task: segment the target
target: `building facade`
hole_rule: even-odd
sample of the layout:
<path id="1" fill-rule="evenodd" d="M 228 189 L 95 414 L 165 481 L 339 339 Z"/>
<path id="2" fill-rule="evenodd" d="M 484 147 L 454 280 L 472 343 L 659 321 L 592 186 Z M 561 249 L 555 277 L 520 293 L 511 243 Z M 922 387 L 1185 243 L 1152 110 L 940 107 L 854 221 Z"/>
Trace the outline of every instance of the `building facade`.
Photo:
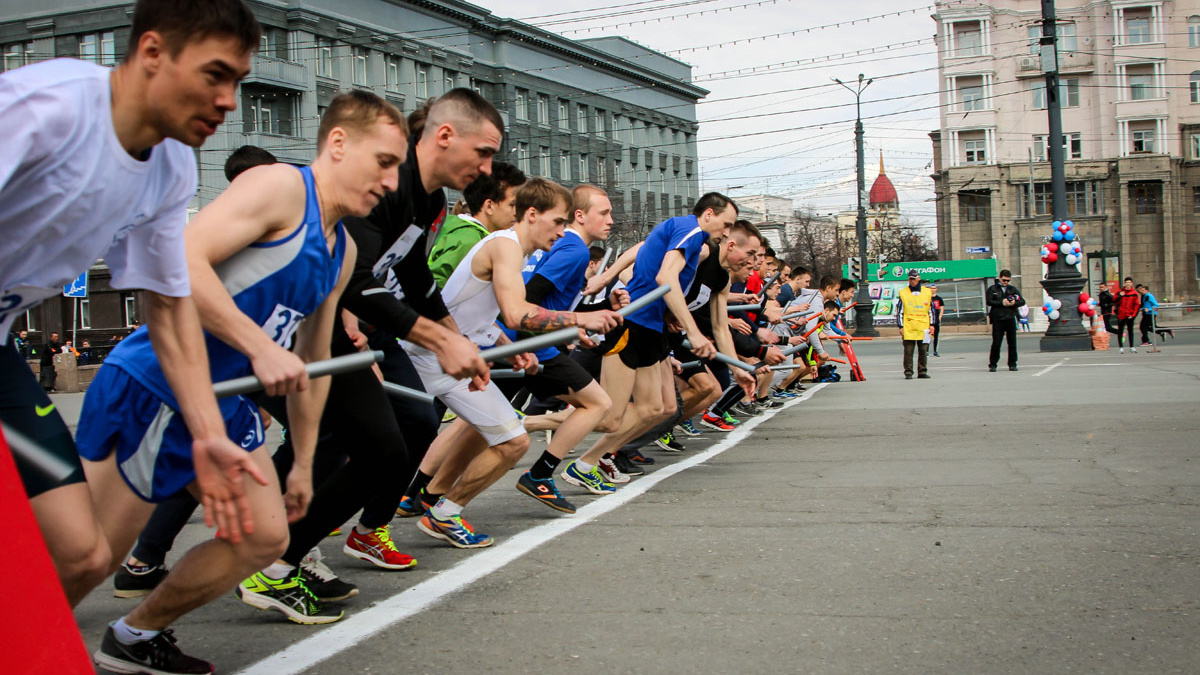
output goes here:
<path id="1" fill-rule="evenodd" d="M 1074 221 L 1086 256 L 1084 273 L 1095 281 L 1131 276 L 1169 301 L 1194 300 L 1200 293 L 1200 27 L 1200 1 L 1057 0 L 1056 9 L 1068 218 Z M 1044 275 L 1038 249 L 1049 228 L 1051 200 L 1045 82 L 1037 49 L 1042 27 L 1038 0 L 999 0 L 982 5 L 939 2 L 936 15 L 941 85 L 941 123 L 933 138 L 939 250 L 941 259 L 961 258 L 968 250 L 986 248 L 1032 292 Z"/>
<path id="2" fill-rule="evenodd" d="M 195 209 L 214 199 L 226 187 L 222 164 L 231 151 L 246 144 L 264 147 L 285 162 L 308 163 L 315 157 L 316 132 L 321 113 L 337 92 L 354 88 L 372 90 L 408 113 L 426 99 L 456 87 L 471 87 L 495 104 L 506 119 L 507 130 L 499 159 L 512 162 L 529 174 L 545 176 L 569 186 L 586 182 L 604 187 L 612 197 L 616 230 L 639 234 L 662 219 L 688 211 L 699 194 L 695 103 L 709 92 L 691 83 L 691 66 L 618 36 L 571 40 L 516 20 L 497 17 L 481 7 L 454 0 L 297 0 L 286 2 L 247 0 L 264 28 L 260 49 L 253 58 L 251 74 L 240 85 L 239 107 L 197 153 L 201 177 Z M 126 55 L 133 1 L 46 0 L 38 3 L 5 3 L 0 19 L 0 46 L 5 70 L 54 57 L 75 57 L 113 66 Z M 29 318 L 41 330 L 63 330 L 64 303 L 50 301 Z"/>

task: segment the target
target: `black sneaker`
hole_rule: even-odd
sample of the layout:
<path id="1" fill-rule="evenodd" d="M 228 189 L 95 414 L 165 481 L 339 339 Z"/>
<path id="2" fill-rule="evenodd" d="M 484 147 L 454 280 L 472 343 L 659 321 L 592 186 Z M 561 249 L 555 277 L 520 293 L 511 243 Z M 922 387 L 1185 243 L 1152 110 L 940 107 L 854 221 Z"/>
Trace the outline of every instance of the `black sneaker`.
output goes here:
<path id="1" fill-rule="evenodd" d="M 551 508 L 561 512 L 572 514 L 576 512 L 576 507 L 564 498 L 554 483 L 553 478 L 534 479 L 527 470 L 519 479 L 516 488 L 521 492 L 533 498 Z"/>
<path id="2" fill-rule="evenodd" d="M 626 453 L 618 453 L 621 454 L 625 454 L 627 459 L 635 465 L 652 465 L 657 462 L 654 458 L 646 456 L 639 450 L 633 450 Z"/>
<path id="3" fill-rule="evenodd" d="M 93 653 L 93 660 L 100 668 L 116 673 L 143 673 L 151 675 L 210 675 L 215 671 L 211 663 L 185 655 L 176 645 L 176 640 L 171 629 L 165 630 L 153 638 L 127 645 L 120 643 L 116 638 L 112 627 L 110 624 L 104 635 L 100 649 Z"/>
<path id="4" fill-rule="evenodd" d="M 295 575 L 285 579 L 276 580 L 269 577 L 262 572 L 258 572 L 241 583 L 235 590 L 236 595 L 245 603 L 259 609 L 279 611 L 296 624 L 315 625 L 335 622 L 343 616 L 342 610 L 329 608 L 324 605 L 307 586 L 303 571 L 298 569 Z"/>
<path id="5" fill-rule="evenodd" d="M 416 517 L 424 515 L 425 511 L 425 507 L 418 498 L 406 494 L 399 503 L 396 510 L 396 515 L 402 517 Z"/>
<path id="6" fill-rule="evenodd" d="M 645 471 L 641 466 L 635 463 L 622 451 L 618 451 L 614 456 L 614 463 L 621 472 L 631 476 L 644 475 Z"/>
<path id="7" fill-rule="evenodd" d="M 149 594 L 168 575 L 168 569 L 162 565 L 150 565 L 131 567 L 126 563 L 121 566 L 113 578 L 114 597 L 121 598 L 130 598 L 139 597 Z"/>
<path id="8" fill-rule="evenodd" d="M 752 403 L 738 402 L 734 404 L 733 409 L 734 414 L 747 417 L 755 416 L 759 414 L 757 407 Z"/>
<path id="9" fill-rule="evenodd" d="M 784 402 L 780 400 L 774 400 L 770 396 L 759 399 L 756 399 L 755 403 L 765 410 L 768 409 L 775 409 L 783 406 Z"/>
<path id="10" fill-rule="evenodd" d="M 359 595 L 359 590 L 357 586 L 338 577 L 322 560 L 322 556 L 319 548 L 315 548 L 300 561 L 299 570 L 307 587 L 317 599 L 324 603 L 341 601 Z"/>

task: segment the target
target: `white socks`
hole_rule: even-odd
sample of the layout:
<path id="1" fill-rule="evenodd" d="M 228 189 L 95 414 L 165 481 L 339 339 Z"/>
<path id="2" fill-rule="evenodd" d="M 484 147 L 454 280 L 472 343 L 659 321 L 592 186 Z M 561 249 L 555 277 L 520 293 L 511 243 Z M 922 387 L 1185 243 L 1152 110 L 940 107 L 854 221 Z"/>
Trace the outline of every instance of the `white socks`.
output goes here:
<path id="1" fill-rule="evenodd" d="M 461 513 L 464 507 L 453 502 L 443 496 L 431 510 L 431 514 L 436 518 L 440 520 L 446 520 Z"/>
<path id="2" fill-rule="evenodd" d="M 139 630 L 133 629 L 126 624 L 124 616 L 112 624 L 112 629 L 117 640 L 122 644 L 129 645 L 137 642 L 149 640 L 159 635 L 162 631 L 152 630 Z"/>
<path id="3" fill-rule="evenodd" d="M 274 563 L 263 570 L 263 574 L 268 577 L 275 580 L 280 580 L 288 578 L 293 574 L 295 567 L 285 563 Z"/>

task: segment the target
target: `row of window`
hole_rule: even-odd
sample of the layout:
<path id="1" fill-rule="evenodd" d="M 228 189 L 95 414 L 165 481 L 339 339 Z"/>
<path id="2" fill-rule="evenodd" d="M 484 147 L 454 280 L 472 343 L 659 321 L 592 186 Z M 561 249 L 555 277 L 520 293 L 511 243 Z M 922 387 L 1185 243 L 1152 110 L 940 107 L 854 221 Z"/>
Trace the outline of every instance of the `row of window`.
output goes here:
<path id="1" fill-rule="evenodd" d="M 574 156 L 568 151 L 559 151 L 554 158 L 549 147 L 540 145 L 536 157 L 532 155 L 529 144 L 519 141 L 516 145 L 515 161 L 519 169 L 530 175 L 541 175 L 563 181 L 592 182 L 604 187 L 618 187 L 621 182 L 625 164 L 618 159 L 611 163 L 612 170 L 610 176 L 608 159 L 584 153 Z M 690 174 L 683 175 L 678 171 L 669 172 L 665 169 L 659 169 L 657 179 L 653 178 L 653 170 L 647 169 L 647 183 L 649 187 L 657 186 L 662 193 L 689 194 L 692 178 Z M 631 171 L 638 172 L 636 166 L 631 166 Z"/>
<path id="2" fill-rule="evenodd" d="M 1131 101 L 1161 98 L 1162 92 L 1153 64 L 1138 64 L 1138 66 L 1125 66 L 1125 85 L 1122 89 L 1123 100 Z M 958 85 L 958 101 L 963 111 L 987 110 L 989 105 L 987 87 L 981 76 L 955 78 Z M 1081 103 L 1080 90 L 1080 78 L 1062 78 L 1059 84 L 1059 102 L 1062 109 L 1079 107 Z M 1046 85 L 1043 79 L 1029 80 L 1032 110 L 1043 110 L 1047 108 Z M 1190 73 L 1189 84 L 1190 102 L 1200 104 L 1200 70 Z"/>
<path id="3" fill-rule="evenodd" d="M 1164 36 L 1157 7 L 1125 7 L 1120 11 L 1117 26 L 1116 45 L 1145 44 L 1162 41 Z M 973 19 L 948 23 L 946 34 L 946 51 L 954 57 L 966 57 L 990 55 L 990 45 L 987 33 L 990 27 L 990 21 Z M 1078 51 L 1078 35 L 1076 23 L 1061 20 L 1056 25 L 1056 46 L 1059 53 Z M 1041 50 L 1042 25 L 1031 25 L 1027 30 L 1029 54 L 1039 54 Z M 1189 16 L 1187 30 L 1189 47 L 1200 47 L 1200 16 Z"/>
<path id="4" fill-rule="evenodd" d="M 124 326 L 128 328 L 140 325 L 137 310 L 137 304 L 135 295 L 127 293 L 122 295 L 123 318 Z M 81 330 L 91 329 L 92 325 L 89 298 L 80 298 L 78 301 L 77 328 Z M 36 309 L 26 310 L 24 317 L 25 321 L 24 330 L 37 331 L 42 330 L 38 318 L 38 313 Z"/>
<path id="5" fill-rule="evenodd" d="M 562 131 L 593 134 L 628 143 L 637 142 L 666 148 L 677 143 L 689 144 L 692 134 L 657 124 L 657 139 L 651 138 L 644 139 L 634 138 L 634 134 L 653 133 L 655 125 L 632 118 L 624 118 L 618 114 L 609 115 L 606 110 L 581 103 L 573 104 L 563 97 L 552 100 L 549 95 L 532 92 L 523 88 L 515 88 L 512 116 L 517 120 L 556 128 Z M 574 106 L 574 116 L 570 111 Z"/>
<path id="6" fill-rule="evenodd" d="M 1130 121 L 1129 139 L 1130 145 L 1126 154 L 1136 154 L 1161 152 L 1157 145 L 1158 135 L 1154 121 L 1140 122 Z M 964 164 L 989 164 L 987 139 L 966 137 L 961 139 Z M 1079 132 L 1062 134 L 1064 159 L 1073 160 L 1083 159 L 1082 137 Z M 1033 156 L 1035 161 L 1041 162 L 1048 161 L 1048 134 L 1033 135 Z M 1191 135 L 1191 159 L 1200 159 L 1200 134 Z"/>
<path id="7" fill-rule="evenodd" d="M 114 66 L 117 61 L 115 37 L 113 30 L 77 35 L 78 49 L 77 55 L 79 59 L 107 66 Z M 52 53 L 38 53 L 33 41 L 19 43 L 12 43 L 3 46 L 3 71 L 9 71 L 39 61 L 48 60 L 57 56 Z"/>

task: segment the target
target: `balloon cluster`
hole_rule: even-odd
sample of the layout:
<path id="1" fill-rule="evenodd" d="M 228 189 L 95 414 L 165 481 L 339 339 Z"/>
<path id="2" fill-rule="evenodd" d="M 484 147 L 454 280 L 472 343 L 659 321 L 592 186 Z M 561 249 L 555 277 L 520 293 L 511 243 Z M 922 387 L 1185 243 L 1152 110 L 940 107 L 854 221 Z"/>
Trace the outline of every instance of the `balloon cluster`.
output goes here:
<path id="1" fill-rule="evenodd" d="M 1072 221 L 1053 221 L 1054 230 L 1050 241 L 1042 246 L 1041 255 L 1043 263 L 1050 264 L 1062 257 L 1065 263 L 1073 266 L 1079 263 L 1082 258 L 1081 248 L 1075 236 Z"/>
<path id="2" fill-rule="evenodd" d="M 1051 320 L 1057 320 L 1060 316 L 1060 310 L 1063 303 L 1059 300 L 1051 297 L 1042 307 L 1044 314 Z"/>
<path id="3" fill-rule="evenodd" d="M 1095 298 L 1091 298 L 1086 291 L 1079 294 L 1079 303 L 1078 308 L 1081 315 L 1089 317 L 1094 317 L 1096 313 L 1096 308 L 1098 304 L 1097 300 Z"/>

